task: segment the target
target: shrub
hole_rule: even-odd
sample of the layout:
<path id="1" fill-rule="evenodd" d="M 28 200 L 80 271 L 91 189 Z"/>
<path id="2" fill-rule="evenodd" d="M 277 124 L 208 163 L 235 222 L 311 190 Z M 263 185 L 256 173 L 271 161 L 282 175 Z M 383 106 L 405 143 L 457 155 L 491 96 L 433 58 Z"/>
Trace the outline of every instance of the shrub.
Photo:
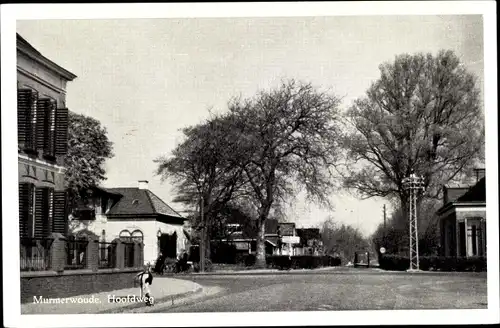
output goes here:
<path id="1" fill-rule="evenodd" d="M 256 256 L 252 254 L 247 254 L 249 255 L 245 256 L 244 261 L 245 266 L 251 266 L 255 265 L 256 260 Z"/>
<path id="2" fill-rule="evenodd" d="M 323 266 L 338 266 L 342 263 L 339 257 L 326 256 L 300 255 L 300 256 L 276 255 L 271 256 L 266 256 L 266 265 L 269 267 L 281 269 L 296 269 L 300 268 L 305 269 L 312 269 L 317 268 Z"/>
<path id="3" fill-rule="evenodd" d="M 421 256 L 419 259 L 419 266 L 420 270 L 429 271 L 486 271 L 486 257 L 472 257 L 468 258 L 464 257 L 426 256 Z M 410 265 L 409 257 L 394 255 L 381 255 L 379 258 L 379 265 L 382 270 L 404 271 L 408 269 Z"/>

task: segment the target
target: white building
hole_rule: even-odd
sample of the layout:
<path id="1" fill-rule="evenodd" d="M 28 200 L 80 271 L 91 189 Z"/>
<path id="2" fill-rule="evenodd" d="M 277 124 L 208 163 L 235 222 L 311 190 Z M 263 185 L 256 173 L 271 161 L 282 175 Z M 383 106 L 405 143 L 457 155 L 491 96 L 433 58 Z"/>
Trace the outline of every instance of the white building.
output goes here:
<path id="1" fill-rule="evenodd" d="M 94 188 L 90 197 L 83 203 L 79 204 L 72 209 L 69 226 L 72 233 L 76 235 L 90 233 L 98 236 L 101 241 L 110 242 L 118 238 L 123 241 L 136 240 L 142 240 L 144 244 L 144 263 L 153 263 L 157 258 L 160 251 L 168 257 L 175 258 L 183 250 L 189 247 L 186 233 L 183 227 L 186 220 L 151 191 L 148 188 L 148 181 L 139 181 L 139 186 L 135 188 Z"/>

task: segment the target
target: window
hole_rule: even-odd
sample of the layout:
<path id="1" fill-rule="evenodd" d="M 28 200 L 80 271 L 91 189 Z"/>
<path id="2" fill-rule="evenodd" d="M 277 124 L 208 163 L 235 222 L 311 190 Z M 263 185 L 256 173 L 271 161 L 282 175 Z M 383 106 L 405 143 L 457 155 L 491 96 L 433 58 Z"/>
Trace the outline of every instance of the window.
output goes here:
<path id="1" fill-rule="evenodd" d="M 143 242 L 143 234 L 140 230 L 136 230 L 132 232 L 132 237 L 131 237 L 133 241 L 142 242 Z"/>
<path id="2" fill-rule="evenodd" d="M 47 98 L 40 98 L 37 91 L 29 88 L 20 88 L 17 96 L 18 104 L 18 140 L 19 148 L 29 152 L 36 152 L 37 149 L 43 149 L 43 155 L 52 158 L 58 155 L 65 155 L 67 151 L 68 121 L 68 110 L 65 108 L 57 108 L 57 101 Z"/>
<path id="3" fill-rule="evenodd" d="M 37 91 L 29 88 L 24 88 L 22 89 L 18 89 L 17 95 L 18 107 L 18 141 L 19 147 L 28 151 L 32 151 L 36 149 L 37 111 L 37 107 L 38 95 Z"/>
<path id="4" fill-rule="evenodd" d="M 471 218 L 467 220 L 467 239 L 468 249 L 467 256 L 484 256 L 483 247 L 484 242 L 483 239 L 483 234 L 481 220 L 480 218 Z"/>
<path id="5" fill-rule="evenodd" d="M 54 206 L 54 191 L 50 188 L 36 188 L 33 184 L 21 183 L 19 186 L 19 217 L 20 237 L 25 238 L 43 238 L 49 236 L 53 230 Z"/>
<path id="6" fill-rule="evenodd" d="M 127 230 L 122 230 L 119 235 L 119 239 L 123 242 L 130 242 L 132 241 L 132 237 L 130 232 Z"/>

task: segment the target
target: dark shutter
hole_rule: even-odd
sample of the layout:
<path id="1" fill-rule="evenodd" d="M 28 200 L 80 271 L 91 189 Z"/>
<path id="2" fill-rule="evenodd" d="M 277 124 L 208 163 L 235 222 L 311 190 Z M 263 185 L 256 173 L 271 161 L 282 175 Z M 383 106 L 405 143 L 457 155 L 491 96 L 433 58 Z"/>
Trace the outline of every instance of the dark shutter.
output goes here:
<path id="1" fill-rule="evenodd" d="M 19 221 L 20 237 L 30 237 L 29 229 L 30 221 L 30 206 L 32 203 L 32 188 L 33 188 L 32 184 L 25 183 L 21 183 L 19 186 Z"/>
<path id="2" fill-rule="evenodd" d="M 35 195 L 35 216 L 34 233 L 34 237 L 37 238 L 45 237 L 46 230 L 44 226 L 46 222 L 47 216 L 47 211 L 46 188 L 36 188 Z"/>
<path id="3" fill-rule="evenodd" d="M 55 116 L 56 121 L 55 122 L 55 155 L 66 155 L 67 151 L 68 135 L 68 108 L 57 108 Z"/>
<path id="4" fill-rule="evenodd" d="M 19 144 L 22 148 L 29 149 L 34 149 L 36 140 L 35 141 L 36 131 L 36 110 L 37 106 L 38 94 L 35 90 L 29 89 L 18 89 L 18 93 L 17 97 L 18 101 L 18 140 Z"/>
<path id="5" fill-rule="evenodd" d="M 56 116 L 55 118 L 57 105 L 55 101 L 51 101 L 49 107 L 47 114 L 47 129 L 45 143 L 44 145 L 45 153 L 50 156 L 55 156 L 55 136 Z"/>
<path id="6" fill-rule="evenodd" d="M 37 113 L 38 115 L 36 125 L 36 145 L 37 149 L 45 149 L 45 141 L 47 133 L 48 128 L 47 127 L 48 121 L 47 116 L 50 104 L 50 99 L 42 98 L 37 101 Z"/>
<path id="7" fill-rule="evenodd" d="M 53 196 L 53 213 L 52 228 L 52 232 L 58 232 L 56 233 L 66 234 L 67 211 L 66 210 L 67 195 L 65 191 L 54 191 Z"/>

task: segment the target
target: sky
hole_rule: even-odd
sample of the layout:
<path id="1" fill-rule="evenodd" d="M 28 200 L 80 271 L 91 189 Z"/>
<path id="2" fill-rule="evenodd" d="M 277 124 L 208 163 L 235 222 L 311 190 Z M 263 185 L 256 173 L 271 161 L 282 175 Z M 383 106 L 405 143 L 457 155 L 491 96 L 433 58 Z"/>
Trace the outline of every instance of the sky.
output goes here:
<path id="1" fill-rule="evenodd" d="M 481 16 L 360 16 L 229 18 L 191 18 L 92 20 L 33 20 L 17 22 L 17 31 L 45 56 L 79 76 L 68 84 L 67 105 L 71 111 L 97 118 L 107 129 L 109 138 L 114 144 L 114 157 L 107 161 L 105 187 L 137 187 L 137 180 L 148 180 L 150 189 L 176 210 L 184 211 L 180 205 L 172 202 L 175 190 L 155 174 L 156 166 L 153 160 L 163 155 L 168 155 L 182 139 L 181 128 L 201 122 L 208 117 L 210 108 L 216 112 L 226 111 L 228 99 L 235 96 L 251 97 L 259 90 L 271 88 L 282 79 L 292 78 L 311 83 L 321 89 L 329 89 L 343 99 L 341 107 L 348 108 L 355 99 L 364 96 L 366 90 L 379 76 L 378 66 L 403 53 L 430 52 L 435 54 L 441 49 L 451 49 L 457 54 L 467 69 L 476 75 L 483 91 L 483 26 Z M 318 227 L 328 217 L 359 228 L 363 234 L 370 235 L 383 220 L 382 207 L 390 202 L 383 199 L 362 200 L 352 194 L 339 190 L 330 196 L 335 209 L 325 209 L 307 202 L 300 194 L 293 206 L 287 209 L 287 221 L 296 222 L 298 227 Z"/>

